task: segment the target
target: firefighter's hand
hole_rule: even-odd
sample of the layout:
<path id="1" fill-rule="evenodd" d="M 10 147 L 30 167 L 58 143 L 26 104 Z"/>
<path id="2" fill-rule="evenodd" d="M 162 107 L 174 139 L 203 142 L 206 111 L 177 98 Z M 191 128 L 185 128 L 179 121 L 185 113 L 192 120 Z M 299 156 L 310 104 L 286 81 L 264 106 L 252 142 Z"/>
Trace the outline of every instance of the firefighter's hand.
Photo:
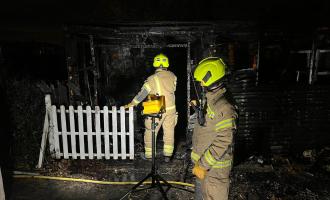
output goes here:
<path id="1" fill-rule="evenodd" d="M 197 164 L 196 164 L 193 169 L 192 172 L 195 176 L 201 180 L 202 180 L 204 179 L 207 172 L 207 170 Z"/>
<path id="2" fill-rule="evenodd" d="M 197 101 L 195 100 L 191 100 L 189 104 L 191 106 L 196 106 L 197 105 Z"/>
<path id="3" fill-rule="evenodd" d="M 128 107 L 133 107 L 135 105 L 131 103 L 130 103 L 126 105 L 124 105 L 125 110 L 126 109 L 130 108 Z"/>

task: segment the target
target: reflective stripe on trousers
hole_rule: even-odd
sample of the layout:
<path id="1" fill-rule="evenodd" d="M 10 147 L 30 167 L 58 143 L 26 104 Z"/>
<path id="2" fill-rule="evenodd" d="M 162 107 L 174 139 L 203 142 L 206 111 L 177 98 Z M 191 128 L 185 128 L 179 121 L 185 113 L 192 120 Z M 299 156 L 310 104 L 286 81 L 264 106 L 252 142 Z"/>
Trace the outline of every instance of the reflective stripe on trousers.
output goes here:
<path id="1" fill-rule="evenodd" d="M 164 147 L 163 152 L 164 156 L 172 156 L 174 148 L 174 146 L 170 145 L 164 145 Z"/>

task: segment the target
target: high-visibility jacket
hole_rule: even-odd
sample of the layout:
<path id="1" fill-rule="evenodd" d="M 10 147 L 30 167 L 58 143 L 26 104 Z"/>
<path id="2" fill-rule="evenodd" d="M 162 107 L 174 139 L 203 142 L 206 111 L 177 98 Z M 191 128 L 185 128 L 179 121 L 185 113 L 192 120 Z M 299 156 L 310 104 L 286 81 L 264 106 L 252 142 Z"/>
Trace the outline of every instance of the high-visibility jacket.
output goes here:
<path id="1" fill-rule="evenodd" d="M 177 77 L 170 71 L 162 69 L 157 69 L 153 75 L 149 76 L 142 87 L 140 91 L 133 99 L 131 103 L 134 105 L 136 105 L 143 101 L 146 98 L 148 94 L 161 95 L 159 96 L 164 95 L 165 97 L 166 112 L 167 114 L 176 113 L 175 100 L 175 93 L 177 81 Z"/>
<path id="2" fill-rule="evenodd" d="M 206 95 L 207 101 L 207 105 L 206 122 L 204 126 L 201 126 L 197 123 L 194 129 L 194 132 L 192 140 L 193 149 L 192 150 L 191 157 L 193 162 L 200 165 L 208 170 L 213 169 L 220 169 L 227 168 L 231 167 L 232 163 L 232 154 L 233 134 L 236 127 L 236 122 L 237 114 L 234 106 L 226 98 L 224 94 L 227 91 L 223 88 L 215 92 L 207 92 Z"/>

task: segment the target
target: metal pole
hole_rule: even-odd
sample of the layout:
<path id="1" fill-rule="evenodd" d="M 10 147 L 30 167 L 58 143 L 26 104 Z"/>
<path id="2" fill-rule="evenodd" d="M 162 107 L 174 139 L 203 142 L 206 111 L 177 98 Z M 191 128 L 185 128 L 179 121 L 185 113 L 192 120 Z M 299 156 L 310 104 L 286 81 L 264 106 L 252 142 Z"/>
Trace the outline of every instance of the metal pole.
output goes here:
<path id="1" fill-rule="evenodd" d="M 151 117 L 152 119 L 152 124 L 151 122 L 152 128 L 152 172 L 150 173 L 155 174 L 156 169 L 155 164 L 156 149 L 155 132 L 155 128 L 156 126 L 155 121 L 155 117 Z M 155 183 L 155 179 L 153 175 L 152 177 L 152 185 L 153 187 Z"/>
<path id="2" fill-rule="evenodd" d="M 189 104 L 190 100 L 190 79 L 191 69 L 191 65 L 190 48 L 190 42 L 188 42 L 187 45 L 187 106 L 186 104 L 187 108 L 187 128 L 186 135 L 188 132 L 189 121 L 190 115 L 190 108 Z"/>

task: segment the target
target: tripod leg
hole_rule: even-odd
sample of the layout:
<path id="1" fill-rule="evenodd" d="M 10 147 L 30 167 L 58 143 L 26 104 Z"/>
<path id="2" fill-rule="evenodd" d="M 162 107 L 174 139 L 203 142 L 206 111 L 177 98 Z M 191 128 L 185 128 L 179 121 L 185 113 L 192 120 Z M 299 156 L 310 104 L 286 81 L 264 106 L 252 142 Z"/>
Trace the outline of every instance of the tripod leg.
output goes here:
<path id="1" fill-rule="evenodd" d="M 168 188 L 164 191 L 166 192 L 170 189 L 173 188 L 185 191 L 192 193 L 193 193 L 195 192 L 188 189 L 180 187 L 175 186 L 169 183 L 163 178 L 159 175 L 157 173 L 157 178 L 163 182 L 167 187 Z"/>
<path id="2" fill-rule="evenodd" d="M 156 178 L 156 182 L 160 191 L 162 195 L 165 200 L 168 200 L 167 195 L 162 186 L 159 180 L 157 179 L 159 178 Z"/>
<path id="3" fill-rule="evenodd" d="M 166 180 L 159 175 L 157 173 L 156 177 L 157 175 L 157 179 L 158 179 L 164 183 L 168 188 L 165 190 L 167 191 L 173 186 L 166 181 Z"/>
<path id="4" fill-rule="evenodd" d="M 145 181 L 149 178 L 152 177 L 153 174 L 151 173 L 149 174 L 145 177 L 145 178 L 140 181 L 129 191 L 123 196 L 119 199 L 122 200 L 126 198 L 124 197 L 127 197 L 130 193 L 134 192 L 134 190 L 138 187 Z"/>

